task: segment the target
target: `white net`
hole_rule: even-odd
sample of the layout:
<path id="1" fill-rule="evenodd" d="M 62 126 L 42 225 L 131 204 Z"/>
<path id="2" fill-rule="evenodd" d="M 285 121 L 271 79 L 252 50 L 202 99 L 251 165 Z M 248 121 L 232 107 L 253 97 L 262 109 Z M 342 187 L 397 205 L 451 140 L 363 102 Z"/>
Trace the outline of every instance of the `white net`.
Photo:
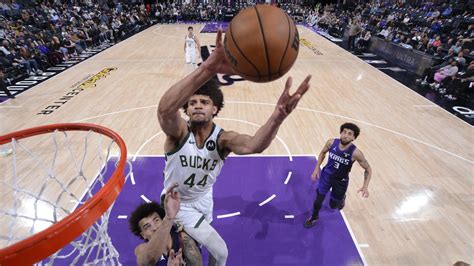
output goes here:
<path id="1" fill-rule="evenodd" d="M 1 145 L 0 149 L 6 151 L 3 157 L 0 157 L 0 169 L 2 169 L 0 214 L 0 248 L 4 248 L 31 236 L 60 221 L 86 202 L 96 194 L 106 183 L 115 169 L 115 163 L 119 158 L 111 154 L 120 154 L 120 148 L 114 140 L 102 134 L 91 131 L 57 131 L 18 140 L 13 139 L 10 143 Z M 120 265 L 118 259 L 119 255 L 112 243 L 107 231 L 110 212 L 113 204 L 109 208 L 94 224 L 71 243 L 38 264 L 43 265 L 59 264 L 64 265 Z"/>

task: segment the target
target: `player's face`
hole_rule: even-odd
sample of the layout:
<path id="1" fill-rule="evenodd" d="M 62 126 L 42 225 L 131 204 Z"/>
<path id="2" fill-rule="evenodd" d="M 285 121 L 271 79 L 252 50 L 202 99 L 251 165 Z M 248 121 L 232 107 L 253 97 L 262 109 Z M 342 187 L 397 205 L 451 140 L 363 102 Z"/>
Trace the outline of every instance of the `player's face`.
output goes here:
<path id="1" fill-rule="evenodd" d="M 141 231 L 141 234 L 143 238 L 149 240 L 155 231 L 161 226 L 162 220 L 159 215 L 156 212 L 146 217 L 141 219 L 139 222 L 139 227 Z"/>
<path id="2" fill-rule="evenodd" d="M 205 124 L 212 121 L 213 115 L 217 113 L 217 107 L 213 105 L 213 103 L 210 97 L 205 95 L 194 95 L 189 99 L 188 104 L 187 113 L 190 119 L 190 122 L 195 125 L 200 125 Z"/>
<path id="3" fill-rule="evenodd" d="M 193 29 L 188 29 L 188 34 L 191 35 L 193 34 Z"/>
<path id="4" fill-rule="evenodd" d="M 355 138 L 354 132 L 352 130 L 348 129 L 345 128 L 341 133 L 340 140 L 341 138 L 341 143 L 342 145 L 346 145 L 352 142 Z"/>

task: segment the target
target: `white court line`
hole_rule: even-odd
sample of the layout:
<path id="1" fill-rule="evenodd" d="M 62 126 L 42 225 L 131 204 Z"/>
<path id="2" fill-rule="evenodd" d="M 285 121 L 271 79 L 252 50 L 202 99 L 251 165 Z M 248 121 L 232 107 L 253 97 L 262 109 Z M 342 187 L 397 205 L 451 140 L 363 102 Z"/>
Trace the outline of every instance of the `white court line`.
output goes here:
<path id="1" fill-rule="evenodd" d="M 259 204 L 260 207 L 266 204 L 275 198 L 277 196 L 274 194 L 262 202 L 260 203 Z"/>
<path id="2" fill-rule="evenodd" d="M 89 120 L 106 116 L 111 115 L 127 112 L 131 111 L 144 109 L 151 108 L 157 108 L 157 105 L 153 105 L 151 106 L 139 107 L 122 110 L 108 113 L 99 115 L 86 118 L 74 121 L 75 122 L 82 122 L 88 120 Z"/>
<path id="3" fill-rule="evenodd" d="M 152 201 L 150 200 L 145 196 L 143 194 L 139 197 L 143 198 L 141 199 L 148 203 L 149 203 Z"/>
<path id="4" fill-rule="evenodd" d="M 470 164 L 474 164 L 474 161 L 472 161 L 456 154 L 448 151 L 439 147 L 433 145 L 423 141 L 399 132 L 382 127 L 371 123 L 356 119 L 347 117 L 346 116 L 338 115 L 326 112 L 313 110 L 312 109 L 304 108 L 300 108 L 303 110 L 309 110 L 313 112 L 325 113 L 327 114 L 346 119 L 350 119 L 357 122 L 375 127 L 392 133 L 409 139 L 414 141 L 425 145 L 438 150 L 449 154 L 453 156 L 463 160 L 472 163 Z"/>
<path id="5" fill-rule="evenodd" d="M 243 120 L 238 119 L 224 118 L 214 118 L 220 120 L 235 121 L 244 123 L 252 125 L 257 127 L 261 127 L 260 125 L 250 122 Z M 284 141 L 277 135 L 276 137 L 282 144 L 288 153 L 288 154 L 290 161 L 293 161 L 291 152 L 290 151 L 288 147 Z"/>
<path id="6" fill-rule="evenodd" d="M 284 182 L 285 185 L 287 185 L 292 175 L 292 172 L 290 171 L 287 176 L 286 180 Z"/>
<path id="7" fill-rule="evenodd" d="M 157 133 L 151 137 L 141 145 L 135 154 L 132 160 L 133 162 L 137 160 L 136 159 L 141 150 L 143 149 L 146 144 L 147 144 L 153 139 L 163 133 L 163 131 L 161 131 Z"/>
<path id="8" fill-rule="evenodd" d="M 308 108 L 300 107 L 296 107 L 297 110 L 301 110 L 324 114 L 337 117 L 354 121 L 383 130 L 414 141 L 446 153 L 463 160 L 468 162 L 474 165 L 474 161 L 465 158 L 454 153 L 428 143 L 409 136 L 405 134 L 377 125 L 357 119 L 349 117 L 328 112 L 321 111 Z M 133 108 L 123 110 L 104 114 L 86 118 L 75 121 L 76 122 L 80 122 L 92 119 L 106 116 L 114 114 L 122 113 L 130 111 L 151 108 L 156 108 L 157 104 L 152 106 L 149 106 Z M 226 103 L 245 104 L 251 104 L 271 106 L 273 107 L 276 105 L 273 103 L 249 102 L 243 101 L 226 101 Z M 441 109 L 452 115 L 452 114 L 440 107 L 439 108 Z M 462 121 L 470 126 L 468 123 L 458 118 L 461 122 Z M 281 140 L 277 135 L 277 139 Z M 418 95 L 417 93 L 414 94 Z M 418 96 L 422 97 L 421 95 Z"/>
<path id="9" fill-rule="evenodd" d="M 135 173 L 131 172 L 130 177 L 131 177 L 131 181 L 132 185 L 133 185 L 137 184 L 135 183 L 134 174 Z"/>
<path id="10" fill-rule="evenodd" d="M 294 217 L 294 215 L 285 215 L 285 217 L 284 215 L 285 219 L 293 219 Z"/>
<path id="11" fill-rule="evenodd" d="M 463 160 L 468 162 L 474 165 L 474 161 L 465 158 L 454 153 L 433 145 L 423 141 L 399 132 L 380 126 L 368 122 L 353 118 L 349 117 L 328 112 L 316 110 L 308 108 L 301 107 L 297 107 L 296 109 L 308 111 L 316 113 L 319 113 L 337 117 L 354 121 L 380 129 L 397 135 L 401 136 L 430 147 L 446 153 Z M 275 105 L 270 103 L 252 102 L 227 101 L 225 103 L 244 103 L 249 104 L 264 105 L 273 106 Z M 468 122 L 462 121 L 466 123 Z M 443 110 L 445 109 L 440 108 Z"/>
<path id="12" fill-rule="evenodd" d="M 387 76 L 392 80 L 406 88 L 411 93 L 421 98 L 425 101 L 429 101 L 429 100 L 415 91 L 409 88 L 400 82 L 379 70 L 374 66 L 363 61 L 365 60 L 357 56 L 348 52 L 340 46 L 325 38 L 316 32 L 314 32 L 311 28 L 310 30 L 306 24 L 302 27 L 305 28 L 316 36 L 322 37 L 322 41 L 323 40 L 334 45 L 334 48 L 339 49 L 346 52 L 347 53 L 351 54 L 354 58 L 359 60 L 371 68 L 375 69 L 380 73 L 381 73 L 386 76 Z M 455 117 L 458 121 L 461 121 L 466 124 L 470 126 L 472 126 L 467 122 L 465 121 L 443 108 L 439 106 L 437 107 L 450 115 Z M 378 79 L 375 79 L 377 83 L 383 87 L 386 85 L 381 83 Z M 462 157 L 460 157 L 464 160 L 467 160 Z M 473 161 L 469 161 L 469 162 L 474 163 Z"/>
<path id="13" fill-rule="evenodd" d="M 218 219 L 231 217 L 240 215 L 242 213 L 238 212 L 233 212 L 235 213 L 231 213 L 222 215 L 217 215 L 217 217 Z"/>
<path id="14" fill-rule="evenodd" d="M 362 248 L 367 248 L 370 246 L 367 244 L 359 244 L 359 247 Z"/>
<path id="15" fill-rule="evenodd" d="M 415 91 L 409 88 L 405 85 L 397 80 L 391 77 L 383 72 L 379 70 L 374 66 L 365 62 L 364 61 L 363 59 L 358 57 L 354 55 L 354 56 L 363 62 L 368 66 L 371 68 L 375 69 L 380 73 L 381 73 L 386 76 L 388 76 L 391 80 L 400 85 L 401 85 L 410 93 L 417 96 L 417 97 L 421 98 L 426 102 L 430 102 L 429 100 Z M 470 126 L 472 126 L 467 122 L 465 121 L 443 108 L 439 106 L 437 107 L 458 120 L 462 122 Z M 387 86 L 378 80 L 380 79 L 375 78 L 375 80 L 382 88 Z M 336 45 L 336 47 L 340 47 L 338 46 Z M 474 163 L 474 162 L 470 161 L 472 163 Z"/>
<path id="16" fill-rule="evenodd" d="M 119 215 L 118 214 L 117 219 L 127 219 L 128 216 L 126 215 Z"/>
<path id="17" fill-rule="evenodd" d="M 163 133 L 163 131 L 161 131 L 152 136 L 141 145 L 135 154 L 132 160 L 134 162 L 139 155 L 140 151 L 153 139 Z M 215 118 L 215 119 L 231 121 L 239 122 L 249 124 L 258 127 L 260 127 L 260 125 L 250 122 L 244 120 L 227 118 Z M 277 135 L 276 137 L 284 147 L 288 153 L 289 160 L 292 161 L 293 161 L 292 155 L 286 143 Z M 157 105 L 153 106 L 156 107 L 156 106 Z"/>
<path id="18" fill-rule="evenodd" d="M 363 254 L 360 248 L 361 248 L 359 243 L 358 243 L 356 238 L 347 220 L 343 211 L 341 210 L 340 212 L 347 227 L 353 241 L 354 242 L 358 252 L 362 260 L 364 265 L 367 265 L 367 263 Z"/>
<path id="19" fill-rule="evenodd" d="M 227 157 L 288 157 L 288 154 L 258 154 L 240 155 L 232 154 Z M 165 157 L 165 155 L 157 154 L 138 154 L 134 155 L 129 156 L 131 157 L 135 156 L 138 157 Z M 315 154 L 295 154 L 291 156 L 294 157 L 315 157 Z"/>

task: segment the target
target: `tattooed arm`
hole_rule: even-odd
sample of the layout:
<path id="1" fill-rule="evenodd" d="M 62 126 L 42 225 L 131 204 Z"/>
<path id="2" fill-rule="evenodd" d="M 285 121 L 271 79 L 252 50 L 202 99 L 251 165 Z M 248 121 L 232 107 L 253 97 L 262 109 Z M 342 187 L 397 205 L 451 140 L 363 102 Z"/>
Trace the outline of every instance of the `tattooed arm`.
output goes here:
<path id="1" fill-rule="evenodd" d="M 196 241 L 186 233 L 183 230 L 179 233 L 181 234 L 181 238 L 183 242 L 183 253 L 185 261 L 187 266 L 202 266 L 202 257 Z"/>

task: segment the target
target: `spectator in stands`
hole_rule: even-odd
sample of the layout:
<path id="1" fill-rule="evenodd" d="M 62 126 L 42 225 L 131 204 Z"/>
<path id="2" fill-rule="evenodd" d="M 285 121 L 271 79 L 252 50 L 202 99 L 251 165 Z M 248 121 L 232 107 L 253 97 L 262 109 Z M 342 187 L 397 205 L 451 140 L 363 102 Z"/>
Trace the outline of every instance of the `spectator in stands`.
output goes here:
<path id="1" fill-rule="evenodd" d="M 64 46 L 57 36 L 53 36 L 52 38 L 51 45 L 54 52 L 59 52 L 64 60 L 68 60 L 69 58 L 68 49 L 64 47 Z"/>
<path id="2" fill-rule="evenodd" d="M 393 43 L 400 43 L 401 41 L 401 36 L 404 36 L 397 33 L 393 39 L 392 40 Z"/>
<path id="3" fill-rule="evenodd" d="M 67 50 L 68 56 L 72 56 L 77 55 L 76 50 L 76 45 L 71 39 L 69 35 L 70 34 L 64 34 L 63 45 Z"/>
<path id="4" fill-rule="evenodd" d="M 361 38 L 359 39 L 357 44 L 361 52 L 366 52 L 368 50 L 370 42 L 371 36 L 371 32 L 367 30 L 363 33 L 363 38 Z"/>
<path id="5" fill-rule="evenodd" d="M 454 58 L 455 60 L 462 68 L 466 66 L 466 58 L 465 60 L 464 55 L 463 51 L 462 51 L 458 53 L 457 57 Z"/>
<path id="6" fill-rule="evenodd" d="M 450 64 L 439 69 L 434 75 L 434 82 L 435 80 L 436 84 L 431 84 L 432 88 L 433 87 L 439 88 L 441 82 L 442 83 L 446 78 L 450 77 L 454 77 L 458 72 L 458 68 L 457 63 L 454 59 Z"/>
<path id="7" fill-rule="evenodd" d="M 454 54 L 455 53 L 459 53 L 460 52 L 462 47 L 461 45 L 461 41 L 459 40 L 449 48 L 453 49 Z"/>
<path id="8" fill-rule="evenodd" d="M 11 49 L 10 52 L 13 59 L 13 62 L 17 63 L 23 66 L 27 69 L 27 74 L 30 75 L 34 75 L 39 72 L 40 69 L 39 69 L 38 65 L 35 60 L 27 58 L 26 58 L 19 52 L 14 49 Z"/>
<path id="9" fill-rule="evenodd" d="M 31 69 L 34 73 L 35 74 L 41 74 L 42 72 L 39 67 L 38 64 L 39 58 L 36 58 L 36 54 L 30 50 L 29 46 L 27 45 L 23 45 L 25 46 L 20 47 L 19 52 L 21 56 L 22 59 L 28 62 L 31 68 Z"/>
<path id="10" fill-rule="evenodd" d="M 403 41 L 405 42 L 400 43 L 401 46 L 407 49 L 413 49 L 413 46 L 411 44 L 411 40 L 408 38 Z"/>
<path id="11" fill-rule="evenodd" d="M 451 100 L 455 100 L 459 97 L 463 96 L 468 98 L 474 94 L 474 60 L 469 65 L 465 74 L 459 77 L 455 76 L 446 86 L 446 93 L 447 91 L 446 98 Z"/>
<path id="12" fill-rule="evenodd" d="M 436 36 L 434 40 L 431 44 L 434 48 L 435 49 L 436 49 L 442 45 L 441 38 L 439 35 L 437 36 Z"/>
<path id="13" fill-rule="evenodd" d="M 391 32 L 391 27 L 387 27 L 389 28 L 382 29 L 379 33 L 378 35 L 382 36 L 384 39 L 388 39 L 388 37 Z"/>
<path id="14" fill-rule="evenodd" d="M 354 19 L 349 26 L 349 33 L 348 46 L 348 50 L 351 51 L 355 48 L 355 40 L 357 36 L 361 31 L 360 22 L 356 19 Z"/>
<path id="15" fill-rule="evenodd" d="M 0 47 L 0 51 L 3 52 L 4 55 L 8 55 L 10 54 L 9 49 L 9 42 L 7 40 L 3 40 L 2 45 Z"/>
<path id="16" fill-rule="evenodd" d="M 0 63 L 0 90 L 3 91 L 4 91 L 8 98 L 15 98 L 9 91 L 4 80 L 5 75 L 4 74 L 5 68 Z"/>

